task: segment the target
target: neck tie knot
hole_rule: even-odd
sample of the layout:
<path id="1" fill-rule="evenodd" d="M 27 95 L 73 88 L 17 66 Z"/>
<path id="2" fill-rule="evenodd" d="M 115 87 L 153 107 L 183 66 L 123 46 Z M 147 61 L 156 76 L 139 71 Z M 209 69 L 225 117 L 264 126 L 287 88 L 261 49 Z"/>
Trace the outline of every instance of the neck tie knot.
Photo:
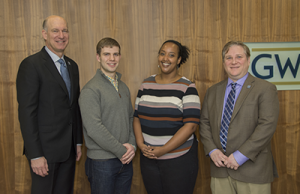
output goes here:
<path id="1" fill-rule="evenodd" d="M 66 65 L 63 59 L 59 59 L 58 61 L 62 66 L 66 67 Z"/>
<path id="2" fill-rule="evenodd" d="M 237 83 L 231 83 L 231 86 L 234 91 Z"/>

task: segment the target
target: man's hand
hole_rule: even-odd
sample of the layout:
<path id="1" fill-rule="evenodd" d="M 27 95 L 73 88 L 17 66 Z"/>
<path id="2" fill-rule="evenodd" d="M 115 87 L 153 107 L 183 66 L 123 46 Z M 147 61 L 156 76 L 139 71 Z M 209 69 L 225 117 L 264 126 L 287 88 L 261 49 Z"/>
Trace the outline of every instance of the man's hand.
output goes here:
<path id="1" fill-rule="evenodd" d="M 236 170 L 238 169 L 239 165 L 236 161 L 233 155 L 234 154 L 231 154 L 224 163 L 228 169 L 229 168 Z"/>
<path id="2" fill-rule="evenodd" d="M 76 161 L 79 161 L 82 155 L 81 146 L 82 145 L 77 145 L 76 159 Z"/>
<path id="3" fill-rule="evenodd" d="M 225 167 L 225 165 L 224 164 L 228 157 L 222 153 L 218 148 L 217 150 L 213 151 L 210 156 L 212 160 L 217 167 Z"/>
<path id="4" fill-rule="evenodd" d="M 31 165 L 33 172 L 40 176 L 45 177 L 47 174 L 48 176 L 48 170 L 49 172 L 47 161 L 45 158 L 46 157 L 42 157 L 37 159 L 31 160 Z"/>
<path id="5" fill-rule="evenodd" d="M 120 159 L 123 164 L 129 164 L 131 162 L 135 155 L 135 151 L 134 147 L 130 144 L 129 143 L 126 143 L 122 145 L 125 146 L 127 150 L 127 152 L 123 155 L 121 159 Z"/>

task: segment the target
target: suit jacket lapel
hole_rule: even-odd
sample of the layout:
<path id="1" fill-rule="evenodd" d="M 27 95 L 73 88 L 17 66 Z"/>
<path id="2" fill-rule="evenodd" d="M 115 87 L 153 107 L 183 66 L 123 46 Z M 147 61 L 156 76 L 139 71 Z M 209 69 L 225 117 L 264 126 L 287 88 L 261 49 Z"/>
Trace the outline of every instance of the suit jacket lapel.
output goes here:
<path id="1" fill-rule="evenodd" d="M 217 87 L 216 96 L 217 102 L 216 100 L 217 114 L 218 112 L 217 118 L 218 126 L 221 126 L 221 122 L 223 110 L 224 99 L 226 87 L 228 82 L 227 78 L 226 80 L 225 80 Z"/>
<path id="2" fill-rule="evenodd" d="M 58 71 L 54 63 L 49 55 L 45 49 L 44 47 L 41 52 L 42 52 L 42 56 L 45 61 L 44 60 L 45 64 L 45 65 L 51 73 L 55 79 L 61 86 L 66 93 L 68 94 L 68 91 L 65 83 L 62 77 Z"/>
<path id="3" fill-rule="evenodd" d="M 249 74 L 243 85 L 242 89 L 239 95 L 235 104 L 231 119 L 231 123 L 232 122 L 247 97 L 252 89 L 255 85 L 255 81 L 253 76 Z"/>

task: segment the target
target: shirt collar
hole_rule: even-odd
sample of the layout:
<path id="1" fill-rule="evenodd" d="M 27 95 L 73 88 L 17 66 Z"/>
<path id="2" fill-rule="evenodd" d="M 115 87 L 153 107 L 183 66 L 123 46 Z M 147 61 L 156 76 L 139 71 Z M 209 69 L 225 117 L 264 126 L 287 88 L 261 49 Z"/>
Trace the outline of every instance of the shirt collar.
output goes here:
<path id="1" fill-rule="evenodd" d="M 118 82 L 119 80 L 120 82 L 120 80 L 122 76 L 122 74 L 118 72 L 116 72 L 117 77 L 116 77 Z M 106 77 L 106 75 L 104 74 L 100 68 L 96 70 L 99 71 L 102 76 Z"/>
<path id="2" fill-rule="evenodd" d="M 239 86 L 243 86 L 243 85 L 249 74 L 247 71 L 246 75 L 243 76 L 243 77 L 236 81 L 237 85 Z M 232 82 L 233 84 L 233 82 L 228 76 L 228 80 L 227 87 L 231 85 Z"/>
<path id="3" fill-rule="evenodd" d="M 46 46 L 45 45 L 45 49 L 50 56 L 54 63 L 58 61 L 60 58 L 54 53 Z M 64 56 L 63 54 L 61 58 L 64 60 Z"/>
<path id="4" fill-rule="evenodd" d="M 114 81 L 118 81 L 118 76 L 119 75 L 115 74 L 115 78 L 112 77 L 105 74 L 104 74 L 108 79 Z"/>

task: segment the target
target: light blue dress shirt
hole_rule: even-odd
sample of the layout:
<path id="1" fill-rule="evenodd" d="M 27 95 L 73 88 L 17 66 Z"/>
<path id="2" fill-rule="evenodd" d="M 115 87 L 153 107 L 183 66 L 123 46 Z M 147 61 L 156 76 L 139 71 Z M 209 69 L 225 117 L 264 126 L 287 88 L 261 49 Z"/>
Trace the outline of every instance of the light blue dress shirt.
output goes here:
<path id="1" fill-rule="evenodd" d="M 236 81 L 237 85 L 236 86 L 236 92 L 235 99 L 233 107 L 235 106 L 235 103 L 240 93 L 245 81 L 247 78 L 249 73 L 248 73 L 240 79 Z M 238 150 L 234 152 L 233 155 L 238 164 L 241 165 L 246 162 L 246 161 L 250 159 L 248 158 L 239 151 Z M 222 115 L 221 120 L 223 117 L 224 110 L 228 96 L 231 90 L 231 83 L 233 83 L 233 81 L 229 78 L 228 77 L 228 82 L 226 87 L 224 100 L 223 105 Z M 209 153 L 210 156 L 212 152 L 216 150 L 216 148 Z"/>

